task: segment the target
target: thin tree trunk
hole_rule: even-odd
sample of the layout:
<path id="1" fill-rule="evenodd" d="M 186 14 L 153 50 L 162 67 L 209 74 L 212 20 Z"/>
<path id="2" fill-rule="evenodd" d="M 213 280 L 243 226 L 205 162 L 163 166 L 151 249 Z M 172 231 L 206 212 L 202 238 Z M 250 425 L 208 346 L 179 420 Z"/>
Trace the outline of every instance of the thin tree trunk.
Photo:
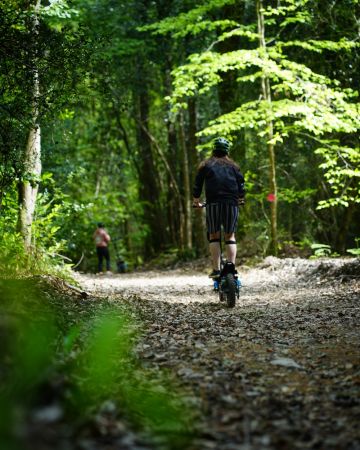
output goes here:
<path id="1" fill-rule="evenodd" d="M 269 158 L 269 182 L 270 194 L 274 194 L 271 203 L 270 201 L 271 219 L 271 235 L 270 250 L 271 254 L 276 255 L 278 250 L 277 231 L 277 192 L 276 169 L 276 164 L 275 147 L 272 141 L 274 136 L 273 127 L 273 120 L 268 120 L 266 125 L 267 127 L 267 146 Z M 258 23 L 259 45 L 263 53 L 263 57 L 267 56 L 265 36 L 265 30 L 262 0 L 257 0 L 257 13 Z M 264 100 L 267 104 L 269 113 L 271 113 L 272 106 L 271 103 L 271 97 L 270 82 L 268 77 L 265 74 L 262 78 L 262 95 Z"/>
<path id="2" fill-rule="evenodd" d="M 36 200 L 41 172 L 41 135 L 39 121 L 39 107 L 40 87 L 36 53 L 37 51 L 37 39 L 39 32 L 39 19 L 38 15 L 41 3 L 41 0 L 37 0 L 34 11 L 33 22 L 33 29 L 35 54 L 33 56 L 33 94 L 32 117 L 32 125 L 30 130 L 26 147 L 24 154 L 24 175 L 28 180 L 24 179 L 20 184 L 20 200 L 19 223 L 20 231 L 23 237 L 25 249 L 29 252 L 31 250 L 32 236 L 32 226 L 36 204 Z"/>
<path id="3" fill-rule="evenodd" d="M 218 93 L 218 97 L 221 114 L 225 114 L 230 112 L 237 108 L 239 101 L 238 102 L 239 91 L 237 79 L 237 75 L 235 71 L 230 70 L 221 73 L 222 82 L 218 84 L 217 89 Z M 219 12 L 219 20 L 225 20 L 231 17 L 235 20 L 239 20 L 240 21 L 244 14 L 242 2 L 236 2 L 236 4 L 225 5 Z M 225 54 L 238 50 L 240 42 L 239 41 L 239 37 L 235 36 L 216 43 L 220 53 Z"/>
<path id="4" fill-rule="evenodd" d="M 189 149 L 191 176 L 191 188 L 193 185 L 194 181 L 200 161 L 199 155 L 196 149 L 197 143 L 197 139 L 196 135 L 197 129 L 197 118 L 196 99 L 192 96 L 188 102 L 189 133 L 188 131 L 189 139 Z M 196 246 L 197 256 L 204 255 L 207 250 L 205 215 L 204 215 L 203 211 L 196 210 L 198 211 L 194 211 L 193 220 L 193 228 L 194 246 Z"/>
<path id="5" fill-rule="evenodd" d="M 140 193 L 141 200 L 144 202 L 144 220 L 149 228 L 149 233 L 145 242 L 145 253 L 147 257 L 153 256 L 156 252 L 161 250 L 163 246 L 164 224 L 159 200 L 160 196 L 159 187 L 158 172 L 155 164 L 150 135 L 148 131 L 149 111 L 149 96 L 147 91 L 144 86 L 143 92 L 139 94 L 139 117 L 137 131 L 138 146 L 141 152 L 140 161 L 141 178 Z"/>
<path id="6" fill-rule="evenodd" d="M 348 235 L 349 228 L 352 220 L 353 215 L 355 211 L 355 203 L 351 203 L 346 209 L 342 218 L 341 223 L 340 229 L 338 231 L 336 239 L 336 250 L 341 254 L 345 254 L 346 252 L 346 239 Z"/>
<path id="7" fill-rule="evenodd" d="M 169 185 L 174 185 L 179 186 L 177 190 L 179 194 L 175 199 L 172 190 L 169 189 L 167 195 L 167 215 L 171 241 L 173 245 L 181 249 L 185 248 L 185 215 L 184 208 L 181 196 L 180 181 L 178 174 L 179 173 L 178 168 L 179 158 L 178 156 L 180 144 L 176 130 L 176 124 L 170 120 L 167 120 L 167 151 L 169 166 L 171 171 L 168 175 Z M 171 96 L 172 92 L 172 83 L 171 76 L 172 64 L 170 50 L 165 61 L 164 82 L 165 92 L 167 96 Z"/>
<path id="8" fill-rule="evenodd" d="M 141 125 L 144 131 L 147 135 L 152 143 L 154 144 L 154 148 L 155 148 L 160 158 L 164 165 L 171 182 L 171 187 L 173 188 L 174 192 L 173 192 L 178 199 L 180 199 L 180 192 L 177 181 L 176 180 L 171 170 L 171 168 L 165 155 L 163 151 L 157 141 L 147 129 L 142 125 Z"/>
<path id="9" fill-rule="evenodd" d="M 101 168 L 101 164 L 100 164 L 96 174 L 96 182 L 94 196 L 95 199 L 99 197 L 100 192 L 101 188 L 102 177 Z"/>
<path id="10" fill-rule="evenodd" d="M 183 233 L 184 213 L 181 199 L 180 188 L 178 188 L 179 195 L 175 199 L 174 197 L 172 188 L 167 190 L 167 214 L 169 229 L 170 241 L 173 246 L 181 248 L 183 247 L 184 238 Z M 178 187 L 178 183 L 176 175 L 177 147 L 178 149 L 175 125 L 172 121 L 167 121 L 167 151 L 169 163 L 170 173 L 168 173 L 168 182 L 170 187 L 174 182 Z M 174 177 L 175 183 L 173 180 Z"/>
<path id="11" fill-rule="evenodd" d="M 141 172 L 140 168 L 133 151 L 131 148 L 126 130 L 120 118 L 119 112 L 117 112 L 115 116 L 116 118 L 117 123 L 122 134 L 122 138 L 124 142 L 128 155 L 136 170 L 138 177 L 139 181 L 141 176 Z"/>
<path id="12" fill-rule="evenodd" d="M 4 188 L 3 185 L 0 189 L 0 215 L 1 213 L 1 212 L 3 208 L 3 202 L 4 192 Z"/>
<path id="13" fill-rule="evenodd" d="M 188 151 L 185 138 L 185 130 L 183 113 L 181 110 L 179 120 L 179 138 L 182 154 L 182 172 L 183 178 L 184 200 L 184 211 L 185 221 L 184 225 L 185 247 L 188 251 L 192 249 L 192 218 L 191 197 L 190 180 Z"/>

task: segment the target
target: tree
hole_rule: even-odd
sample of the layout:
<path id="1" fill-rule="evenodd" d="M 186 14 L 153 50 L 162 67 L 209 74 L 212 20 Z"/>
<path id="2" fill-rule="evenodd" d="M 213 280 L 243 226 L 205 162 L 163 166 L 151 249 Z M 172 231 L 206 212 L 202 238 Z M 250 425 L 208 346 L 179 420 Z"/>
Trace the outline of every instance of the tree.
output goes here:
<path id="1" fill-rule="evenodd" d="M 271 207 L 271 239 L 270 248 L 272 253 L 276 255 L 278 251 L 278 241 L 277 234 L 278 230 L 277 223 L 278 218 L 277 213 L 278 195 L 277 190 L 276 167 L 274 133 L 274 126 L 272 118 L 272 104 L 270 80 L 268 74 L 264 71 L 261 78 L 261 86 L 262 98 L 267 106 L 266 116 L 267 116 L 266 124 L 267 140 L 267 146 L 269 158 L 269 182 L 270 192 L 272 196 Z M 265 29 L 263 4 L 262 0 L 257 0 L 256 4 L 257 20 L 257 29 L 259 37 L 259 50 L 264 58 L 268 59 L 265 36 Z"/>
<path id="2" fill-rule="evenodd" d="M 223 74 L 235 70 L 238 83 L 249 83 L 256 88 L 254 92 L 261 92 L 261 97 L 245 102 L 232 111 L 215 118 L 199 133 L 200 137 L 224 135 L 232 139 L 244 128 L 256 130 L 260 138 L 266 137 L 269 157 L 270 176 L 269 187 L 272 201 L 271 206 L 271 252 L 276 253 L 278 245 L 277 240 L 277 204 L 276 169 L 274 146 L 280 146 L 287 136 L 306 132 L 316 137 L 337 133 L 351 134 L 356 132 L 359 127 L 358 113 L 359 107 L 353 102 L 357 95 L 354 90 L 341 88 L 338 81 L 316 72 L 301 62 L 287 58 L 287 48 L 296 47 L 320 53 L 324 51 L 349 52 L 358 45 L 348 39 L 340 39 L 336 41 L 318 40 L 311 39 L 304 41 L 293 39 L 285 41 L 280 40 L 278 30 L 284 30 L 293 24 L 309 22 L 311 18 L 306 8 L 308 1 L 287 0 L 283 6 L 263 8 L 262 2 L 257 1 L 257 30 L 255 23 L 247 24 L 235 23 L 231 20 L 199 21 L 199 15 L 233 2 L 229 1 L 214 1 L 194 9 L 176 18 L 170 18 L 152 26 L 156 33 L 171 33 L 175 36 L 195 35 L 205 28 L 210 29 L 228 30 L 219 34 L 212 47 L 225 40 L 236 36 L 249 40 L 253 43 L 252 48 L 220 53 L 210 49 L 190 56 L 187 63 L 174 71 L 174 91 L 171 99 L 175 112 L 186 105 L 186 98 L 196 95 L 204 95 L 223 82 Z M 276 33 L 265 42 L 265 27 L 269 27 L 270 33 Z M 207 148 L 209 144 L 205 144 L 199 148 Z M 256 39 L 260 43 L 255 46 Z"/>
<path id="3" fill-rule="evenodd" d="M 2 143 L 4 149 L 2 163 L 3 170 L 1 198 L 17 179 L 19 196 L 19 215 L 18 224 L 24 240 L 24 245 L 27 251 L 31 251 L 32 235 L 32 227 L 41 172 L 41 147 L 40 124 L 51 117 L 64 102 L 68 101 L 79 73 L 72 70 L 74 58 L 79 63 L 83 61 L 85 46 L 81 47 L 81 33 L 71 28 L 66 29 L 64 25 L 76 11 L 68 7 L 66 0 L 59 0 L 43 7 L 40 0 L 29 2 L 21 0 L 13 0 L 9 3 L 1 3 L 0 8 L 2 19 L 1 28 L 4 44 L 2 48 L 3 64 L 0 76 L 3 82 L 4 106 L 2 112 L 2 122 L 4 126 L 2 134 Z M 6 176 L 6 166 L 11 168 L 11 176 Z M 12 57 L 14 47 L 16 51 L 16 58 Z"/>
<path id="4" fill-rule="evenodd" d="M 32 79 L 32 102 L 31 125 L 23 158 L 23 163 L 25 174 L 21 181 L 19 186 L 20 200 L 19 228 L 24 240 L 25 249 L 30 252 L 31 246 L 31 229 L 33 221 L 38 189 L 38 185 L 41 173 L 41 135 L 39 118 L 40 85 L 37 53 L 39 49 L 39 30 L 40 22 L 39 17 L 41 4 L 41 0 L 36 0 L 32 14 L 32 25 L 31 29 L 32 45 L 29 51 L 29 62 L 31 67 Z"/>

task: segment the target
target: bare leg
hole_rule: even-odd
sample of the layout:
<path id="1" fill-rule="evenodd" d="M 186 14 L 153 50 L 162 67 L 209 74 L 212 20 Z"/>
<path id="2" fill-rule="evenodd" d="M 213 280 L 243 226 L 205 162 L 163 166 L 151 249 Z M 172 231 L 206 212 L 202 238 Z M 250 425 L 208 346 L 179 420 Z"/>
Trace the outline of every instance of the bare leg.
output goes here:
<path id="1" fill-rule="evenodd" d="M 212 260 L 213 269 L 216 270 L 220 270 L 220 258 L 221 254 L 220 249 L 220 242 L 218 241 L 216 242 L 210 242 L 209 245 L 210 252 Z M 220 232 L 216 232 L 218 233 L 211 234 L 209 235 L 210 241 L 220 239 Z"/>
<path id="2" fill-rule="evenodd" d="M 225 233 L 226 251 L 226 255 L 227 261 L 229 261 L 235 264 L 236 258 L 237 248 L 235 238 L 235 234 L 233 233 L 229 234 Z M 232 241 L 234 243 L 228 243 L 229 241 L 231 242 Z"/>

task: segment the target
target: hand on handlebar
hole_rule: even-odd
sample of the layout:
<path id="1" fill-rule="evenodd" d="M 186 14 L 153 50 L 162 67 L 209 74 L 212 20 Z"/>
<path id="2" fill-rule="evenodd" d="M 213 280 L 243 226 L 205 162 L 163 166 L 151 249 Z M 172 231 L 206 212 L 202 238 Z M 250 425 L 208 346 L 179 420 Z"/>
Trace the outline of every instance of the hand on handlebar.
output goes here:
<path id="1" fill-rule="evenodd" d="M 245 204 L 245 199 L 246 198 L 242 197 L 238 199 L 238 205 L 240 206 L 244 206 Z"/>
<path id="2" fill-rule="evenodd" d="M 194 198 L 193 201 L 192 207 L 195 208 L 202 208 L 206 206 L 206 203 L 201 203 L 199 198 Z"/>

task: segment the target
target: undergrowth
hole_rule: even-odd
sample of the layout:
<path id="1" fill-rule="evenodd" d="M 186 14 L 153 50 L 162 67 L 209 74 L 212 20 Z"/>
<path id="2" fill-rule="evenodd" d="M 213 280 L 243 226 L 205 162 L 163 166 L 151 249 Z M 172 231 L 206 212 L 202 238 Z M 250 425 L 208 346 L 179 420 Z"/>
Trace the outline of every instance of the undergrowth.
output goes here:
<path id="1" fill-rule="evenodd" d="M 113 430 L 119 421 L 127 425 L 113 437 L 120 440 L 130 430 L 137 431 L 145 443 L 157 442 L 164 449 L 188 448 L 192 438 L 192 414 L 182 399 L 182 394 L 161 371 L 153 375 L 136 357 L 134 347 L 142 335 L 142 324 L 125 305 L 114 306 L 105 300 L 93 302 L 89 299 L 84 301 L 57 293 L 44 279 L 0 280 L 1 311 L 0 336 L 4 336 L 0 353 L 0 379 L 2 387 L 0 398 L 0 448 L 21 450 L 25 441 L 31 442 L 30 448 L 43 448 L 41 443 L 50 439 L 49 448 L 66 445 L 75 446 L 74 442 L 85 436 L 97 439 L 97 424 L 108 423 Z M 51 420 L 49 411 L 57 411 L 59 417 Z M 65 422 L 67 429 L 65 436 L 62 430 Z M 44 423 L 35 425 L 41 416 Z"/>

